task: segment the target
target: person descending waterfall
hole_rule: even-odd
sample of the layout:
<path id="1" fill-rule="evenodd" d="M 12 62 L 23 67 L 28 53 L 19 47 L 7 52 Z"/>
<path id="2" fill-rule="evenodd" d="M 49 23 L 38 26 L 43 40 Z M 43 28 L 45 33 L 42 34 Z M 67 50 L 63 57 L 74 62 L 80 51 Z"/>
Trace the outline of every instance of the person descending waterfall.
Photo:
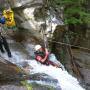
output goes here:
<path id="1" fill-rule="evenodd" d="M 41 63 L 41 64 L 48 65 L 52 65 L 53 66 L 61 68 L 59 67 L 61 67 L 59 63 L 57 64 L 51 60 L 50 59 L 49 57 L 51 56 L 50 53 L 51 52 L 48 52 L 47 48 L 44 48 L 40 45 L 36 45 L 35 48 L 35 53 L 34 51 L 35 55 L 35 59 Z"/>

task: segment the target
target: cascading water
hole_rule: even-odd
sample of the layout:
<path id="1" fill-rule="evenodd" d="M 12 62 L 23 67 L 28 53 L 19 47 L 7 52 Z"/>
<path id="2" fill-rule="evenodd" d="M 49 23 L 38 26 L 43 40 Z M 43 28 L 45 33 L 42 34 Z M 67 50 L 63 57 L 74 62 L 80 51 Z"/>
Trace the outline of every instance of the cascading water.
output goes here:
<path id="1" fill-rule="evenodd" d="M 55 15 L 50 15 L 49 11 L 47 13 L 48 14 L 48 18 L 46 19 L 46 21 L 43 21 L 41 20 L 41 21 L 37 21 L 35 20 L 34 13 L 36 7 L 26 8 L 26 9 L 24 9 L 24 11 L 23 11 L 26 19 L 28 20 L 22 23 L 22 25 L 24 28 L 28 29 L 28 30 L 33 29 L 33 30 L 40 30 L 41 29 L 41 24 L 46 23 L 46 30 L 45 31 L 47 34 L 48 37 L 50 33 L 53 33 L 57 25 L 63 25 L 63 22 L 56 19 Z M 50 31 L 51 31 L 51 32 Z M 49 32 L 50 32 L 50 33 Z"/>
<path id="2" fill-rule="evenodd" d="M 12 50 L 11 48 L 12 54 L 13 57 L 9 59 L 7 55 L 5 54 L 4 54 L 1 56 L 8 60 L 12 60 L 10 61 L 17 64 L 23 62 L 23 61 L 28 62 L 28 63 L 33 69 L 30 68 L 30 74 L 36 74 L 34 73 L 38 74 L 36 73 L 43 74 L 43 73 L 49 76 L 49 77 L 53 77 L 52 78 L 57 80 L 59 82 L 57 84 L 49 83 L 51 82 L 44 82 L 46 81 L 43 82 L 42 80 L 38 81 L 40 80 L 36 81 L 33 80 L 33 81 L 28 80 L 29 83 L 34 82 L 45 85 L 49 85 L 55 87 L 56 84 L 56 86 L 57 88 L 61 88 L 61 90 L 84 90 L 79 84 L 79 83 L 76 78 L 72 77 L 66 70 L 62 70 L 61 68 L 57 68 L 52 66 L 46 66 L 39 63 L 35 60 L 34 59 L 30 60 L 26 60 L 21 53 L 22 52 L 17 51 L 17 52 Z M 29 50 L 33 48 L 32 47 L 30 47 L 34 45 L 30 45 L 26 48 Z M 32 53 L 33 56 L 33 51 L 29 52 Z"/>
<path id="3" fill-rule="evenodd" d="M 54 78 L 55 79 L 57 79 L 60 87 L 61 87 L 62 90 L 85 90 L 78 84 L 80 83 L 76 80 L 78 79 L 76 79 L 70 75 L 67 71 L 62 71 L 62 69 L 60 68 L 56 68 L 52 66 L 46 66 L 39 64 L 35 61 L 32 61 L 28 63 L 33 67 L 32 72 L 35 73 L 42 73 L 40 74 L 44 73 Z"/>

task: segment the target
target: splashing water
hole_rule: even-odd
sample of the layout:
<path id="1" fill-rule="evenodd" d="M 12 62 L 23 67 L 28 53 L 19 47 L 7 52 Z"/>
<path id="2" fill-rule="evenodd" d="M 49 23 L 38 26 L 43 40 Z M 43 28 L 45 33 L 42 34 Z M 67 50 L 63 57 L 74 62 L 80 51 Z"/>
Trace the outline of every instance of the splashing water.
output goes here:
<path id="1" fill-rule="evenodd" d="M 29 62 L 27 63 L 34 69 L 30 69 L 30 74 L 41 73 L 41 74 L 44 73 L 54 78 L 55 79 L 57 79 L 60 87 L 61 87 L 62 90 L 86 90 L 82 88 L 79 84 L 79 83 L 76 78 L 72 77 L 67 71 L 60 69 L 62 68 L 58 68 L 51 66 L 46 66 L 39 63 L 35 60 L 26 60 L 21 53 L 17 51 L 16 53 L 16 51 L 12 51 L 12 55 L 13 57 L 12 58 L 8 58 L 7 54 L 6 53 L 1 56 L 3 57 L 8 60 L 9 60 L 14 63 L 19 63 L 23 61 Z"/>
<path id="2" fill-rule="evenodd" d="M 85 90 L 78 84 L 80 83 L 76 80 L 78 79 L 76 79 L 70 75 L 67 71 L 62 71 L 62 69 L 60 68 L 56 68 L 52 66 L 47 66 L 39 64 L 34 60 L 30 61 L 29 63 L 33 68 L 34 69 L 30 71 L 33 73 L 44 73 L 53 77 L 53 78 L 57 79 L 62 90 Z"/>
<path id="3" fill-rule="evenodd" d="M 46 27 L 47 25 L 45 32 L 46 32 L 48 37 L 49 37 L 49 32 L 52 32 L 53 33 L 57 25 L 63 25 L 63 22 L 58 20 L 58 18 L 57 20 L 55 14 L 54 16 L 52 15 L 48 15 L 48 17 L 47 16 L 46 21 L 41 20 L 37 21 L 35 20 L 34 13 L 36 7 L 30 7 L 32 8 L 27 8 L 23 11 L 24 15 L 27 20 L 28 21 L 23 22 L 22 25 L 23 26 L 25 26 L 23 27 L 30 30 L 30 28 L 34 29 L 35 30 L 40 30 L 41 28 L 41 24 L 42 24 L 46 23 Z M 46 13 L 48 14 L 48 12 Z"/>
<path id="4" fill-rule="evenodd" d="M 32 68 L 34 69 L 30 70 L 30 73 L 42 73 L 40 74 L 44 73 L 54 78 L 55 79 L 57 79 L 59 84 L 59 88 L 60 86 L 62 90 L 86 90 L 82 88 L 79 84 L 78 80 L 69 74 L 66 70 L 62 70 L 61 68 L 57 68 L 52 66 L 46 66 L 41 64 L 34 60 L 31 60 L 27 62 L 32 66 L 30 67 L 34 67 Z M 27 50 L 32 51 L 28 53 L 33 53 L 34 51 L 33 50 L 29 50 L 29 49 L 34 47 L 35 46 L 27 45 Z M 55 60 L 56 58 L 53 56 L 51 56 L 51 60 Z"/>

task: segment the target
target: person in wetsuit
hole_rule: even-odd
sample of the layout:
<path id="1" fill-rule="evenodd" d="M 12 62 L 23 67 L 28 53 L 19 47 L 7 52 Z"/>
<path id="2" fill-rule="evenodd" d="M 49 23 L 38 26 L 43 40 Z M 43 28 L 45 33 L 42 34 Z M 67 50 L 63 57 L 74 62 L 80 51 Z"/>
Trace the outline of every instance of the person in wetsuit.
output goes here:
<path id="1" fill-rule="evenodd" d="M 44 48 L 40 45 L 36 45 L 35 48 L 35 53 L 34 51 L 35 55 L 35 59 L 42 64 L 46 65 L 50 65 L 58 67 L 60 66 L 58 65 L 53 62 L 49 60 L 49 56 L 50 52 L 48 52 L 47 48 Z"/>
<path id="2" fill-rule="evenodd" d="M 4 47 L 8 55 L 8 57 L 12 57 L 11 52 L 9 48 L 9 46 L 5 37 L 1 35 L 1 31 L 0 34 L 0 49 L 2 53 L 5 53 L 4 49 Z"/>

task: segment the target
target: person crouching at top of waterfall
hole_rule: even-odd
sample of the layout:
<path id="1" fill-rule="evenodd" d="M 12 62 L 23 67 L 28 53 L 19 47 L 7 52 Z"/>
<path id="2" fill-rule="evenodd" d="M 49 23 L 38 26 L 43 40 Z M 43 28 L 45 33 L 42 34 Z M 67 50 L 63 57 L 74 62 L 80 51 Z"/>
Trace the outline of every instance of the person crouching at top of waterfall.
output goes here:
<path id="1" fill-rule="evenodd" d="M 2 13 L 1 11 L 0 14 L 0 49 L 3 54 L 5 52 L 3 48 L 4 47 L 8 55 L 8 57 L 12 57 L 11 52 L 9 48 L 8 44 L 5 37 L 1 35 L 2 29 L 3 24 L 4 25 L 6 20 L 5 19 L 5 18 Z"/>
<path id="2" fill-rule="evenodd" d="M 49 60 L 50 51 L 49 53 L 47 49 L 48 48 L 44 48 L 40 45 L 36 45 L 35 48 L 35 53 L 34 51 L 35 55 L 35 59 L 41 63 L 41 64 L 50 65 L 57 67 L 61 67 L 60 66 L 59 64 L 55 64 L 55 63 Z"/>
<path id="3" fill-rule="evenodd" d="M 11 52 L 9 48 L 8 44 L 6 40 L 6 38 L 1 35 L 1 31 L 0 34 L 0 49 L 2 53 L 6 53 L 5 52 L 3 48 L 4 47 L 8 55 L 8 57 L 12 57 Z"/>

